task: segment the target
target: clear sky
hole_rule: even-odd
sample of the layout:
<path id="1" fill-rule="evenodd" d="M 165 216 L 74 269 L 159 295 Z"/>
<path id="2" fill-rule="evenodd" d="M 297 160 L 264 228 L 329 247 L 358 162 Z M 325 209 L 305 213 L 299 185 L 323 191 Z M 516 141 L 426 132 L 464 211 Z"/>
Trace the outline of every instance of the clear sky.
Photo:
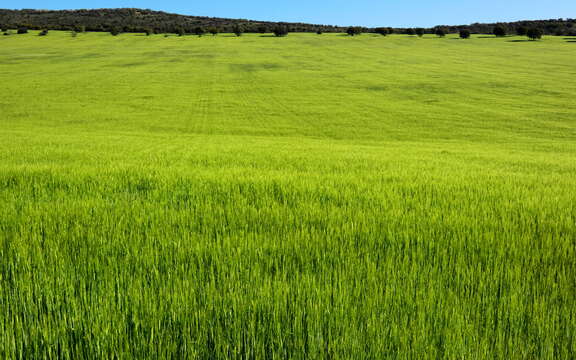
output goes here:
<path id="1" fill-rule="evenodd" d="M 239 18 L 258 20 L 300 22 L 320 24 L 405 27 L 414 26 L 455 25 L 479 22 L 488 22 L 559 18 L 576 18 L 576 0 L 557 0 L 549 2 L 540 0 L 412 0 L 290 0 L 286 1 L 264 0 L 210 0 L 198 1 L 170 0 L 17 0 L 15 1 L 3 1 L 0 8 L 59 9 L 104 8 L 114 8 L 127 7 L 152 9 L 188 15 Z"/>

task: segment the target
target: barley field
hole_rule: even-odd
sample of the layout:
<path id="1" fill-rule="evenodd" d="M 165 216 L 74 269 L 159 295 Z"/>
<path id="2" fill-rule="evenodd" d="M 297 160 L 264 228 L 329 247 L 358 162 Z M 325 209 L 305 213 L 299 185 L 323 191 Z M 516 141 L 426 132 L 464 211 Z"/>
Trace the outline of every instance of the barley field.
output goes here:
<path id="1" fill-rule="evenodd" d="M 291 34 L 285 38 L 247 34 L 239 38 L 227 34 L 211 37 L 89 33 L 73 35 L 52 31 L 43 38 L 34 33 L 0 37 L 0 358 L 14 359 L 575 359 L 576 353 L 576 38 L 548 37 L 539 41 L 476 35 L 470 39 L 369 35 L 351 38 L 338 34 Z"/>

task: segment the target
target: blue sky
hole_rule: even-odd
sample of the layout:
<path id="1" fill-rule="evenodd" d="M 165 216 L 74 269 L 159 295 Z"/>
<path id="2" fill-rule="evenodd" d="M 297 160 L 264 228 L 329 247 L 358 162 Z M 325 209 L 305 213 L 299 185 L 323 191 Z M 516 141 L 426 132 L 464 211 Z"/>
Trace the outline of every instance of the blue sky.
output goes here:
<path id="1" fill-rule="evenodd" d="M 484 0 L 480 1 L 458 0 L 304 0 L 277 1 L 273 0 L 207 0 L 201 1 L 167 0 L 19 0 L 11 2 L 4 2 L 0 7 L 46 9 L 111 8 L 125 7 L 146 8 L 190 15 L 238 18 L 258 20 L 307 22 L 321 24 L 406 27 L 411 26 L 454 25 L 482 22 L 510 21 L 528 19 L 576 18 L 576 0 L 557 0 L 549 3 L 541 0 Z"/>

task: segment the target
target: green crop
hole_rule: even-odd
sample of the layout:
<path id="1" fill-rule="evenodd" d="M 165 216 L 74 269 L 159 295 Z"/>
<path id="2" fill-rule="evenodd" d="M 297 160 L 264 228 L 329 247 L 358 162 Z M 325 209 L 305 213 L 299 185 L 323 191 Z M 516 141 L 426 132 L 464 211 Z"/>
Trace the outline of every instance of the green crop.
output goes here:
<path id="1" fill-rule="evenodd" d="M 536 43 L 475 36 L 470 39 L 371 35 L 293 34 L 283 38 L 223 35 L 211 37 L 78 34 L 52 31 L 44 38 L 31 34 L 0 37 L 0 357 L 8 359 L 264 359 L 573 359 L 576 353 L 576 90 L 575 45 L 552 36 Z"/>

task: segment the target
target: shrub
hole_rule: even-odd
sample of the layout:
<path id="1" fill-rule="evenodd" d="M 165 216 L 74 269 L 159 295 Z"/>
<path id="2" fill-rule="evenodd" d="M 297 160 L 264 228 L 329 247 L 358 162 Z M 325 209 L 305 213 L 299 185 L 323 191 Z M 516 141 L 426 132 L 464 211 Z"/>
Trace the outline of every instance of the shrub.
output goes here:
<path id="1" fill-rule="evenodd" d="M 503 37 L 507 35 L 507 33 L 506 29 L 502 26 L 498 25 L 499 26 L 494 27 L 493 32 L 494 35 L 498 37 Z"/>
<path id="2" fill-rule="evenodd" d="M 110 29 L 110 33 L 112 36 L 116 36 L 120 34 L 121 32 L 121 30 L 117 27 L 113 27 L 115 28 Z"/>
<path id="3" fill-rule="evenodd" d="M 407 35 L 411 35 L 412 36 L 416 34 L 415 30 L 412 28 L 408 28 L 407 30 L 406 28 L 406 33 Z"/>
<path id="4" fill-rule="evenodd" d="M 19 29 L 18 27 L 17 34 L 26 34 L 28 33 L 28 29 L 25 27 L 20 27 Z"/>
<path id="5" fill-rule="evenodd" d="M 152 29 L 148 28 L 144 30 L 145 35 L 148 36 L 152 35 L 154 33 Z"/>
<path id="6" fill-rule="evenodd" d="M 316 31 L 317 36 L 318 35 L 322 35 L 323 33 L 324 32 L 320 29 Z"/>
<path id="7" fill-rule="evenodd" d="M 196 27 L 194 31 L 195 34 L 200 37 L 205 34 L 205 30 L 201 27 Z"/>
<path id="8" fill-rule="evenodd" d="M 37 35 L 42 36 L 46 36 L 48 34 L 48 30 L 46 29 L 43 30 Z"/>
<path id="9" fill-rule="evenodd" d="M 185 30 L 182 28 L 178 28 L 176 31 L 177 35 L 180 36 L 184 36 L 185 34 Z"/>
<path id="10" fill-rule="evenodd" d="M 362 29 L 359 27 L 349 27 L 346 31 L 346 33 L 350 36 L 360 35 L 362 33 Z"/>
<path id="11" fill-rule="evenodd" d="M 7 30 L 3 32 L 4 37 L 5 36 L 8 36 L 12 34 L 10 30 Z"/>
<path id="12" fill-rule="evenodd" d="M 280 37 L 285 36 L 288 34 L 288 28 L 285 26 L 276 26 L 278 27 L 274 28 L 273 32 L 276 37 Z"/>
<path id="13" fill-rule="evenodd" d="M 383 36 L 387 36 L 388 34 L 388 30 L 387 28 L 379 27 L 381 28 L 376 28 L 375 31 L 376 33 L 381 35 Z"/>
<path id="14" fill-rule="evenodd" d="M 466 39 L 470 38 L 471 34 L 469 30 L 465 29 L 461 29 L 459 33 L 460 38 L 465 39 Z"/>
<path id="15" fill-rule="evenodd" d="M 527 28 L 522 26 L 517 28 L 516 29 L 516 34 L 519 36 L 526 36 L 527 34 Z"/>
<path id="16" fill-rule="evenodd" d="M 425 33 L 425 29 L 421 28 L 417 28 L 416 30 L 415 28 L 415 32 L 417 36 L 422 37 Z"/>
<path id="17" fill-rule="evenodd" d="M 439 37 L 445 37 L 446 35 L 446 31 L 442 28 L 437 28 L 435 32 L 435 34 Z"/>
<path id="18" fill-rule="evenodd" d="M 233 28 L 233 33 L 238 37 L 242 36 L 244 29 L 239 25 L 235 25 Z"/>
<path id="19" fill-rule="evenodd" d="M 219 29 L 215 27 L 212 27 L 208 29 L 208 32 L 214 36 L 215 36 L 219 33 Z"/>
<path id="20" fill-rule="evenodd" d="M 528 38 L 529 38 L 534 41 L 534 40 L 538 40 L 542 38 L 543 34 L 543 32 L 541 29 L 537 28 L 532 28 L 528 30 L 527 29 L 527 34 Z"/>

